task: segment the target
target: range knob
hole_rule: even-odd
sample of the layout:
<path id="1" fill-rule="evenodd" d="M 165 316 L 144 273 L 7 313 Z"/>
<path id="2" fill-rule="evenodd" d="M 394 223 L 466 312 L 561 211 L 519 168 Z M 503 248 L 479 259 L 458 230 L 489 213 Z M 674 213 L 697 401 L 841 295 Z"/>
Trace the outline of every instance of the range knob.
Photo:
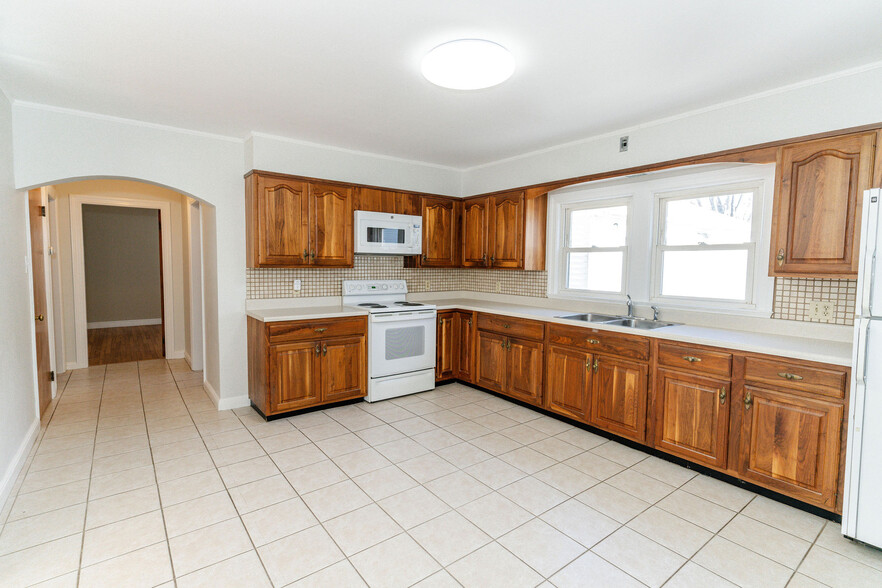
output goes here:
<path id="1" fill-rule="evenodd" d="M 387 284 L 383 284 L 382 287 L 383 290 L 388 290 L 388 286 Z"/>

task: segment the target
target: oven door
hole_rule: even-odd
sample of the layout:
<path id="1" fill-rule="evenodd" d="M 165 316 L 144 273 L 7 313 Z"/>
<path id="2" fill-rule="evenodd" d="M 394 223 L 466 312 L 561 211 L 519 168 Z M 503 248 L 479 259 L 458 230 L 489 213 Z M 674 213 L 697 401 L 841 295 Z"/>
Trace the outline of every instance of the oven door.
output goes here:
<path id="1" fill-rule="evenodd" d="M 374 378 L 435 368 L 436 310 L 423 310 L 406 312 L 376 313 L 370 315 L 369 344 L 369 377 Z"/>

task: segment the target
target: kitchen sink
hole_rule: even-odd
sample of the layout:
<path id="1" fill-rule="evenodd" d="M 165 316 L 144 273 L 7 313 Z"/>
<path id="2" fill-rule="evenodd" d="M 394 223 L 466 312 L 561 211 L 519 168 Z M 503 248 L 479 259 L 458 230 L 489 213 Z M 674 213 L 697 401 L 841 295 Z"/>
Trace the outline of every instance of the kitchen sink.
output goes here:
<path id="1" fill-rule="evenodd" d="M 562 315 L 555 317 L 558 318 L 610 325 L 621 326 L 637 329 L 648 330 L 677 325 L 674 323 L 644 319 L 594 313 L 580 313 L 582 314 Z"/>
<path id="2" fill-rule="evenodd" d="M 584 313 L 578 314 L 557 316 L 556 318 L 561 318 L 571 320 L 576 320 L 588 322 L 592 322 L 605 323 L 609 321 L 621 319 L 622 317 L 614 315 L 610 315 L 593 313 Z"/>

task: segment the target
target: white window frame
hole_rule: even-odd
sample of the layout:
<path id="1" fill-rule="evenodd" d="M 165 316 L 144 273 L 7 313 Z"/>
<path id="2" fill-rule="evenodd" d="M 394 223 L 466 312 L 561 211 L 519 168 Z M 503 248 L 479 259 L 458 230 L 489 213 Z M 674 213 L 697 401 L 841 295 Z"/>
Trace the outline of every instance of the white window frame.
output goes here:
<path id="1" fill-rule="evenodd" d="M 619 177 L 562 188 L 549 193 L 548 202 L 546 265 L 548 272 L 547 295 L 550 299 L 575 300 L 603 303 L 623 303 L 628 293 L 636 305 L 657 305 L 661 310 L 670 309 L 761 317 L 768 318 L 771 314 L 775 280 L 767 275 L 767 261 L 769 257 L 775 164 L 727 164 L 693 165 L 631 177 Z M 657 194 L 668 195 L 677 192 L 697 191 L 711 192 L 715 189 L 737 185 L 760 186 L 752 211 L 752 234 L 760 237 L 755 243 L 752 261 L 752 281 L 749 277 L 749 302 L 736 302 L 713 299 L 662 297 L 656 295 L 661 284 L 656 271 L 659 264 L 655 262 L 658 246 L 659 215 Z M 628 224 L 622 294 L 566 289 L 566 258 L 564 252 L 566 210 L 586 206 L 604 206 L 617 202 L 628 202 Z"/>
<path id="2" fill-rule="evenodd" d="M 561 235 L 560 274 L 559 292 L 563 295 L 568 295 L 572 297 L 589 296 L 612 297 L 624 297 L 628 288 L 628 279 L 629 241 L 631 230 L 631 215 L 632 209 L 630 197 L 620 198 L 600 199 L 563 206 L 561 212 L 562 231 Z M 570 235 L 570 225 L 571 213 L 575 211 L 619 207 L 626 207 L 626 222 L 625 245 L 617 247 L 570 247 L 567 240 Z M 577 252 L 596 253 L 622 251 L 622 275 L 620 291 L 592 290 L 567 287 L 569 266 L 567 262 L 569 253 Z"/>
<path id="3" fill-rule="evenodd" d="M 653 269 L 652 302 L 670 302 L 674 304 L 696 303 L 701 305 L 724 306 L 735 308 L 754 308 L 756 269 L 756 251 L 758 243 L 762 240 L 762 201 L 763 181 L 758 181 L 720 185 L 667 192 L 658 192 L 654 194 L 655 230 L 653 253 Z M 665 224 L 668 202 L 744 192 L 752 192 L 754 196 L 751 215 L 751 230 L 750 241 L 738 244 L 733 243 L 729 244 L 665 245 Z M 746 250 L 748 254 L 745 299 L 726 299 L 662 295 L 664 251 L 722 251 Z M 757 204 L 761 208 L 757 212 Z"/>

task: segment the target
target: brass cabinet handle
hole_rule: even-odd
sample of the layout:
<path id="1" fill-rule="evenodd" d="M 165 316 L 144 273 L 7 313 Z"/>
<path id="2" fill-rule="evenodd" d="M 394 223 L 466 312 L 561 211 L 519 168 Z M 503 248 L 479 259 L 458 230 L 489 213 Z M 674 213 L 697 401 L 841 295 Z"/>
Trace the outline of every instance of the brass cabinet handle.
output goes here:
<path id="1" fill-rule="evenodd" d="M 316 254 L 315 250 L 312 250 L 311 255 L 311 259 L 314 260 L 315 260 L 316 256 Z"/>
<path id="2" fill-rule="evenodd" d="M 598 369 L 599 363 L 599 359 L 595 357 L 593 365 L 593 371 L 596 373 Z"/>
<path id="3" fill-rule="evenodd" d="M 776 259 L 779 266 L 783 265 L 785 256 L 785 250 L 783 249 L 779 249 L 777 256 L 776 254 Z"/>
<path id="4" fill-rule="evenodd" d="M 482 257 L 482 264 L 486 266 L 487 264 L 487 258 L 486 254 L 483 254 Z"/>
<path id="5" fill-rule="evenodd" d="M 326 331 L 328 329 L 326 328 L 316 328 L 315 327 L 314 332 L 318 333 L 322 333 Z"/>
<path id="6" fill-rule="evenodd" d="M 750 409 L 752 405 L 752 396 L 750 391 L 746 391 L 744 399 L 744 402 L 745 410 L 750 410 Z"/>
<path id="7" fill-rule="evenodd" d="M 320 343 L 316 343 L 315 348 L 315 352 L 317 356 L 319 355 L 321 350 L 320 345 Z"/>
<path id="8" fill-rule="evenodd" d="M 305 249 L 303 253 L 303 257 L 304 259 L 308 259 L 309 257 L 309 250 L 307 249 Z"/>
<path id="9" fill-rule="evenodd" d="M 35 316 L 35 320 L 42 322 L 44 319 L 45 318 L 43 314 L 40 314 Z"/>
<path id="10" fill-rule="evenodd" d="M 727 396 L 726 388 L 725 386 L 720 389 L 719 396 L 720 406 L 725 405 L 726 396 Z"/>
<path id="11" fill-rule="evenodd" d="M 422 262 L 425 263 L 427 262 L 427 257 L 424 253 L 422 256 Z"/>
<path id="12" fill-rule="evenodd" d="M 509 324 L 503 324 L 503 327 L 507 329 L 511 327 L 510 326 Z"/>
<path id="13" fill-rule="evenodd" d="M 468 326 L 471 326 L 472 324 L 472 320 L 470 317 L 467 322 Z"/>
<path id="14" fill-rule="evenodd" d="M 589 371 L 591 370 L 592 363 L 591 365 L 591 360 L 590 355 L 586 361 L 586 370 L 590 370 Z"/>
<path id="15" fill-rule="evenodd" d="M 586 342 L 590 344 L 597 345 L 601 343 L 601 341 L 597 339 L 588 338 L 587 340 L 586 338 Z"/>
<path id="16" fill-rule="evenodd" d="M 779 372 L 777 375 L 782 378 L 793 381 L 799 381 L 804 379 L 804 377 L 796 374 L 784 372 Z"/>
<path id="17" fill-rule="evenodd" d="M 702 360 L 701 358 L 693 356 L 685 355 L 687 356 L 683 356 L 683 359 L 691 363 L 697 362 L 701 362 Z"/>
<path id="18" fill-rule="evenodd" d="M 324 344 L 322 348 L 322 353 L 325 357 L 327 354 L 328 348 L 326 344 Z"/>
<path id="19" fill-rule="evenodd" d="M 495 262 L 495 257 L 493 256 L 491 256 L 490 259 L 491 264 Z"/>

